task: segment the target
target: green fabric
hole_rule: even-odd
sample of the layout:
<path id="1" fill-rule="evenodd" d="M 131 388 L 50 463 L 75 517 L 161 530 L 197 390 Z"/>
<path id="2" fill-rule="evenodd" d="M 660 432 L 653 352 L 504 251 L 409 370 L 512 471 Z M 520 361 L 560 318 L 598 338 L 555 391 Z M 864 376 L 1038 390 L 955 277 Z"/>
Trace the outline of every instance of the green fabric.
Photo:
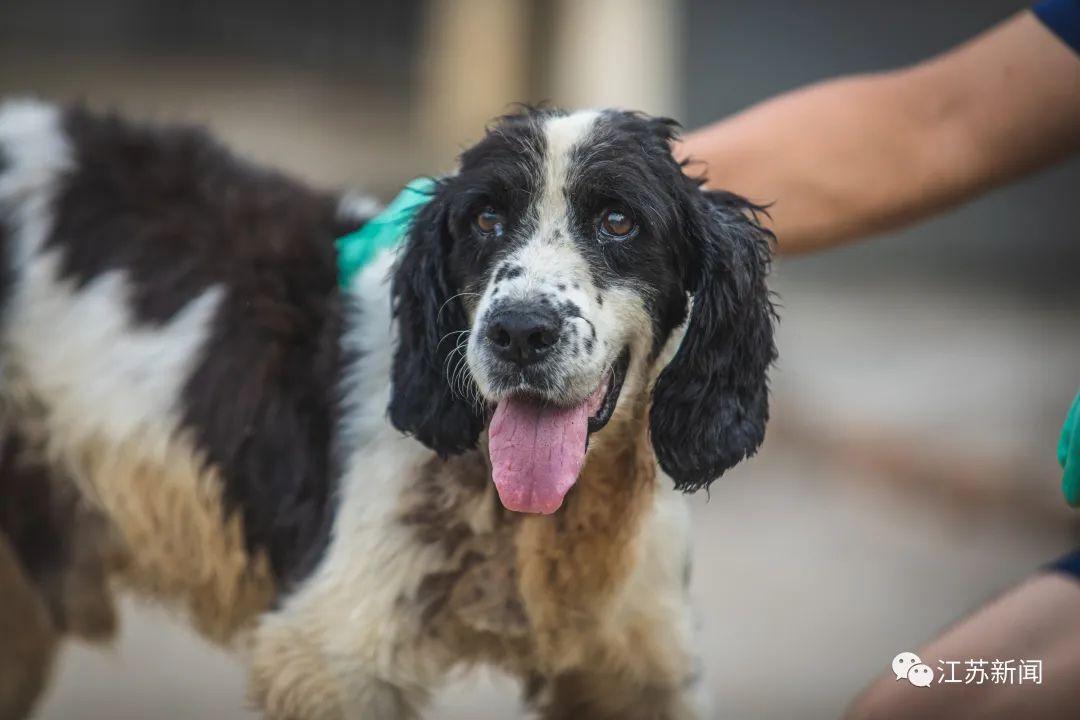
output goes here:
<path id="1" fill-rule="evenodd" d="M 1071 507 L 1080 507 L 1080 392 L 1074 400 L 1064 423 L 1058 449 L 1058 460 L 1063 470 L 1062 489 L 1066 500 Z"/>
<path id="2" fill-rule="evenodd" d="M 367 222 L 362 228 L 336 240 L 339 285 L 343 288 L 348 288 L 355 276 L 383 250 L 395 246 L 406 233 L 416 213 L 432 198 L 437 182 L 428 177 L 412 180 L 381 213 Z"/>

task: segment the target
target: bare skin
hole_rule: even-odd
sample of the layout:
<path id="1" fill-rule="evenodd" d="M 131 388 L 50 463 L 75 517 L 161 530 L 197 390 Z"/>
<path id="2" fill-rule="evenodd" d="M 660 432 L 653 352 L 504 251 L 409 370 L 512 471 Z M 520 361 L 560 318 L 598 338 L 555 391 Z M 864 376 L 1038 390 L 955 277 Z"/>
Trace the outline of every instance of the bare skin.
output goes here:
<path id="1" fill-rule="evenodd" d="M 831 80 L 771 99 L 732 117 L 687 135 L 675 150 L 680 157 L 696 159 L 687 172 L 706 175 L 707 185 L 728 188 L 761 203 L 771 203 L 771 221 L 782 253 L 799 253 L 828 248 L 915 222 L 1080 152 L 1080 57 L 1029 12 L 1022 12 L 979 36 L 935 58 L 897 71 Z M 970 616 L 916 652 L 935 670 L 939 660 L 1042 659 L 1042 685 L 952 684 L 918 688 L 887 673 L 874 682 L 847 711 L 849 720 L 921 718 L 1076 718 L 1080 710 L 1080 582 L 1069 574 L 1039 574 Z"/>
<path id="2" fill-rule="evenodd" d="M 948 677 L 949 668 L 938 661 L 980 659 L 1042 659 L 1042 684 L 943 683 L 921 688 L 891 674 L 880 677 L 854 701 L 845 717 L 849 720 L 951 718 L 1038 718 L 1042 719 L 1077 718 L 1080 701 L 1080 584 L 1071 576 L 1049 573 L 1035 576 L 956 624 L 942 635 L 914 652 L 938 674 L 939 663 Z M 966 671 L 963 664 L 956 669 L 956 677 L 963 679 Z"/>
<path id="3" fill-rule="evenodd" d="M 705 164 L 692 166 L 692 172 L 706 172 L 709 184 L 730 189 L 759 202 L 771 203 L 772 223 L 782 254 L 819 250 L 914 222 L 973 198 L 990 189 L 1063 160 L 1080 149 L 1080 58 L 1029 12 L 1022 12 L 983 34 L 939 56 L 907 68 L 884 73 L 835 79 L 782 95 L 687 135 L 675 152 Z"/>

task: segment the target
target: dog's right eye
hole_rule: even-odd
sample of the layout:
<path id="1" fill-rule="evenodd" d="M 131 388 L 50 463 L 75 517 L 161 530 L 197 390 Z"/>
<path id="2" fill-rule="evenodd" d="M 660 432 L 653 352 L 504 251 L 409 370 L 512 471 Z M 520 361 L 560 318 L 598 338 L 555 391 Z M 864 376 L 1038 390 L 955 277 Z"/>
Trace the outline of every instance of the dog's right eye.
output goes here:
<path id="1" fill-rule="evenodd" d="M 625 240 L 636 235 L 638 228 L 629 212 L 615 208 L 607 208 L 601 214 L 599 220 L 599 233 L 601 241 Z"/>
<path id="2" fill-rule="evenodd" d="M 486 207 L 478 213 L 474 221 L 475 226 L 482 235 L 489 236 L 501 236 L 504 230 L 505 221 L 502 215 L 490 207 Z"/>

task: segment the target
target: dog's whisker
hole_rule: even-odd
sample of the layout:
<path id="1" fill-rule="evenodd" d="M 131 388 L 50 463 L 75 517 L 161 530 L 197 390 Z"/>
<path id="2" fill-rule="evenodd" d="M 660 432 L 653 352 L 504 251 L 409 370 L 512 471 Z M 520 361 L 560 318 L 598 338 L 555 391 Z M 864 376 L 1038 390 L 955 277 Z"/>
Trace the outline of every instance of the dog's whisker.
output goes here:
<path id="1" fill-rule="evenodd" d="M 467 356 L 465 351 L 468 341 L 468 330 L 465 331 L 458 331 L 457 335 L 464 335 L 447 355 L 444 373 L 451 391 L 455 395 L 469 402 Z M 457 362 L 451 367 L 455 354 L 458 354 Z"/>
<path id="2" fill-rule="evenodd" d="M 464 330 L 460 331 L 455 331 L 448 333 L 442 337 L 436 347 L 437 350 L 445 340 L 452 335 L 457 335 L 459 339 L 455 342 L 455 346 L 447 353 L 447 358 L 451 357 L 453 353 L 461 349 L 462 344 L 468 342 L 469 330 Z M 464 338 L 460 337 L 464 334 Z"/>
<path id="3" fill-rule="evenodd" d="M 443 342 L 449 337 L 456 335 L 460 336 L 462 334 L 469 334 L 472 330 L 467 329 L 463 330 L 453 331 L 448 332 L 441 337 L 436 347 L 436 351 L 440 348 Z"/>
<path id="4" fill-rule="evenodd" d="M 457 369 L 457 381 L 460 387 L 459 394 L 463 399 L 468 399 L 470 382 L 471 378 L 468 371 L 467 357 L 463 351 Z"/>
<path id="5" fill-rule="evenodd" d="M 456 394 L 456 376 L 461 363 L 460 359 L 452 364 L 457 347 L 455 348 L 448 354 L 444 373 L 446 377 L 452 393 Z"/>
<path id="6" fill-rule="evenodd" d="M 441 320 L 442 313 L 446 306 L 454 300 L 461 297 L 468 296 L 480 296 L 480 293 L 472 292 L 461 292 L 452 296 L 442 303 L 437 312 L 436 319 Z"/>
<path id="7" fill-rule="evenodd" d="M 453 392 L 479 410 L 483 410 L 484 402 L 479 387 L 472 378 L 469 372 L 466 353 L 462 350 L 459 362 L 455 369 L 454 378 L 451 387 Z"/>

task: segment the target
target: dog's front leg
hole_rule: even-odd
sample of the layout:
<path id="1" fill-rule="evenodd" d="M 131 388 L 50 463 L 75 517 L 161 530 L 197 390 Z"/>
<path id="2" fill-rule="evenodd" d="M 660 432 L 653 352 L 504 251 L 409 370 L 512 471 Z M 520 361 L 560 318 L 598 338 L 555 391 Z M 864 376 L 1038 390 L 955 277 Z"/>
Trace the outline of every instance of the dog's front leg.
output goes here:
<path id="1" fill-rule="evenodd" d="M 251 697 L 270 720 L 405 720 L 416 717 L 431 689 L 440 683 L 452 658 L 434 649 L 415 601 L 428 575 L 442 566 L 446 559 L 439 548 L 418 542 L 411 529 L 400 521 L 396 498 L 344 499 L 332 541 L 317 569 L 272 611 L 263 615 L 254 630 L 250 646 Z"/>
<path id="2" fill-rule="evenodd" d="M 422 648 L 402 622 L 390 612 L 380 616 L 365 614 L 364 602 L 335 604 L 331 598 L 324 598 L 322 603 L 301 608 L 291 605 L 262 617 L 250 643 L 250 698 L 269 720 L 408 720 L 416 717 L 429 696 L 428 688 L 438 682 L 444 670 L 422 655 Z"/>
<path id="3" fill-rule="evenodd" d="M 377 676 L 375 667 L 366 665 L 361 659 L 333 655 L 333 651 L 318 641 L 317 635 L 290 624 L 286 619 L 270 615 L 263 619 L 251 646 L 249 695 L 256 706 L 270 720 L 407 720 L 418 717 L 418 710 L 428 697 L 425 690 Z M 348 632 L 347 626 L 342 626 L 339 632 Z"/>

